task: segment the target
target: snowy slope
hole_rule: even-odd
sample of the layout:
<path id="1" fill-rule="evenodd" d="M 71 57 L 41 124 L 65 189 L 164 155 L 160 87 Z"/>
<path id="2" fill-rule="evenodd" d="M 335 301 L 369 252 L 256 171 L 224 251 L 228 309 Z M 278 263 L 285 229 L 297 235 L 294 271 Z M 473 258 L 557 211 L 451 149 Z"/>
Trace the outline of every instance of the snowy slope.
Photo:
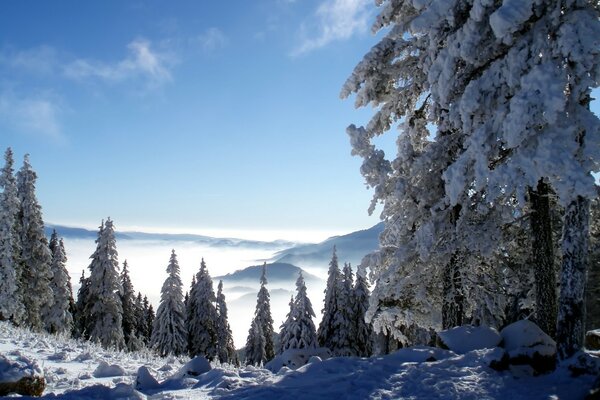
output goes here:
<path id="1" fill-rule="evenodd" d="M 460 356 L 445 350 L 423 347 L 403 349 L 391 355 L 366 359 L 356 358 L 335 358 L 306 365 L 295 371 L 284 370 L 274 374 L 262 368 L 222 366 L 213 365 L 213 369 L 195 377 L 169 379 L 188 359 L 160 358 L 147 353 L 122 353 L 103 350 L 92 344 L 60 339 L 47 335 L 36 335 L 0 322 L 0 353 L 10 358 L 25 357 L 32 359 L 44 369 L 48 383 L 44 396 L 50 397 L 54 394 L 66 399 L 114 398 L 145 399 L 275 399 L 450 399 L 582 399 L 594 381 L 595 376 L 583 375 L 577 378 L 572 378 L 565 364 L 552 374 L 536 377 L 515 377 L 509 372 L 497 372 L 487 367 L 488 360 L 497 357 L 498 349 L 477 350 Z M 148 366 L 150 373 L 162 383 L 157 387 L 134 390 L 136 372 L 140 366 Z M 122 368 L 125 374 L 109 377 L 95 377 L 93 373 L 102 361 Z M 426 362 L 432 355 L 438 361 Z"/>

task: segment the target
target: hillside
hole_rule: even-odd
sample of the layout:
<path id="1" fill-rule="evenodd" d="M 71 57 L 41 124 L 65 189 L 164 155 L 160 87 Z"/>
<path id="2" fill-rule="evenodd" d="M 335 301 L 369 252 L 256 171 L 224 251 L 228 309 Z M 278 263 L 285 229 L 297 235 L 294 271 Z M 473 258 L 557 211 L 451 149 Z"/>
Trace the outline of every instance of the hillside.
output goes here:
<path id="1" fill-rule="evenodd" d="M 287 263 L 275 262 L 277 263 L 268 263 L 266 266 L 266 274 L 269 282 L 280 282 L 291 283 L 295 282 L 298 276 L 301 271 L 306 282 L 320 282 L 321 279 L 309 273 L 294 265 Z M 261 274 L 262 269 L 262 265 L 255 265 L 224 275 L 215 277 L 214 281 L 222 280 L 230 285 L 237 284 L 241 282 L 255 282 L 258 284 Z"/>
<path id="2" fill-rule="evenodd" d="M 280 251 L 274 256 L 273 260 L 280 263 L 288 263 L 302 266 L 321 267 L 325 270 L 331 258 L 333 246 L 336 245 L 339 262 L 350 262 L 355 266 L 359 264 L 363 257 L 367 254 L 379 248 L 379 235 L 383 230 L 383 223 L 379 223 L 371 228 L 354 232 L 344 235 L 332 237 L 318 244 L 313 244 L 299 245 L 295 247 Z"/>

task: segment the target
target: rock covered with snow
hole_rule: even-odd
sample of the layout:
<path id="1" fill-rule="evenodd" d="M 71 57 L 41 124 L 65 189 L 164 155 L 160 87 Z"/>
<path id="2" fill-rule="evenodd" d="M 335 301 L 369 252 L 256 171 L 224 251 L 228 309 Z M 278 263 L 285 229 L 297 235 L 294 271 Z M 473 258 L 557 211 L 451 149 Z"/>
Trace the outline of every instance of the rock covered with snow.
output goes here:
<path id="1" fill-rule="evenodd" d="M 274 373 L 277 373 L 281 368 L 286 367 L 294 370 L 306 365 L 309 361 L 315 357 L 317 357 L 323 360 L 331 357 L 331 351 L 327 348 L 323 347 L 319 348 L 288 349 L 281 354 L 276 356 L 276 357 L 265 365 L 265 368 Z"/>
<path id="2" fill-rule="evenodd" d="M 0 396 L 5 396 L 11 393 L 16 393 L 22 395 L 40 396 L 45 388 L 44 373 L 35 360 L 32 360 L 24 356 L 20 356 L 16 359 L 8 359 L 0 354 Z"/>
<path id="3" fill-rule="evenodd" d="M 209 362 L 205 357 L 201 356 L 196 356 L 181 367 L 170 379 L 179 379 L 187 377 L 195 377 L 207 372 L 211 370 L 211 366 Z"/>
<path id="4" fill-rule="evenodd" d="M 585 342 L 585 348 L 589 350 L 600 350 L 600 329 L 595 329 L 597 330 L 591 330 L 587 332 L 586 331 Z"/>
<path id="5" fill-rule="evenodd" d="M 462 354 L 475 350 L 497 347 L 501 343 L 502 338 L 496 329 L 484 326 L 473 326 L 467 325 L 453 328 L 439 332 L 438 336 L 444 345 L 455 353 Z"/>
<path id="6" fill-rule="evenodd" d="M 135 389 L 140 391 L 145 390 L 151 390 L 156 389 L 160 387 L 160 385 L 156 378 L 152 375 L 148 367 L 142 365 L 138 370 L 136 377 L 135 385 Z"/>
<path id="7" fill-rule="evenodd" d="M 122 376 L 126 374 L 124 369 L 120 366 L 115 364 L 110 365 L 105 361 L 100 361 L 100 362 L 96 369 L 94 370 L 93 375 L 96 378 L 102 378 L 111 377 Z"/>
<path id="8" fill-rule="evenodd" d="M 398 350 L 390 354 L 386 357 L 398 364 L 417 362 L 416 363 L 437 361 L 456 356 L 454 352 L 447 350 L 434 347 L 424 346 L 411 346 L 413 347 L 403 348 Z"/>
<path id="9" fill-rule="evenodd" d="M 556 342 L 548 335 L 544 332 L 534 323 L 528 320 L 520 320 L 504 328 L 500 333 L 502 340 L 502 347 L 506 350 L 510 365 L 528 365 L 532 367 L 535 374 L 553 370 L 556 364 Z"/>

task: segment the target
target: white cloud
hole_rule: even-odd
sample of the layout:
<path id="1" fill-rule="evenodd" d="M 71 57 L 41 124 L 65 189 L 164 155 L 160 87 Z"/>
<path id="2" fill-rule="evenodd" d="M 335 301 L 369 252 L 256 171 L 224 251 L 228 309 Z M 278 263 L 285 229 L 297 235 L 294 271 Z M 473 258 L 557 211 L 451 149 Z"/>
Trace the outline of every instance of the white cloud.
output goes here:
<path id="1" fill-rule="evenodd" d="M 59 117 L 63 110 L 58 101 L 47 96 L 27 97 L 18 97 L 10 93 L 2 93 L 0 96 L 0 122 L 22 133 L 44 136 L 56 140 L 63 140 L 62 129 L 59 121 Z"/>
<path id="2" fill-rule="evenodd" d="M 219 28 L 211 27 L 197 37 L 195 41 L 197 42 L 204 51 L 209 52 L 216 50 L 225 46 L 227 42 L 227 38 L 223 32 Z"/>
<path id="3" fill-rule="evenodd" d="M 13 51 L 6 49 L 0 52 L 0 64 L 11 67 L 11 68 L 39 74 L 49 74 L 54 72 L 58 64 L 58 57 L 57 52 L 53 47 L 45 45 L 40 46 L 18 51 Z"/>
<path id="4" fill-rule="evenodd" d="M 325 0 L 317 9 L 312 20 L 302 26 L 301 30 L 304 38 L 302 42 L 297 48 L 293 50 L 292 55 L 297 56 L 325 46 L 334 41 L 347 39 L 358 33 L 363 33 L 368 31 L 370 12 L 368 7 L 373 2 L 370 0 Z M 306 31 L 315 31 L 319 33 L 315 36 L 307 36 Z"/>
<path id="5" fill-rule="evenodd" d="M 174 57 L 168 53 L 155 51 L 152 46 L 150 41 L 143 39 L 138 39 L 131 42 L 128 46 L 129 53 L 126 58 L 115 63 L 107 63 L 95 60 L 78 59 L 67 64 L 64 68 L 64 75 L 73 79 L 82 80 L 90 78 L 94 78 L 110 82 L 121 82 L 131 79 L 142 78 L 146 80 L 151 87 L 156 87 L 172 80 L 170 68 L 175 62 Z"/>

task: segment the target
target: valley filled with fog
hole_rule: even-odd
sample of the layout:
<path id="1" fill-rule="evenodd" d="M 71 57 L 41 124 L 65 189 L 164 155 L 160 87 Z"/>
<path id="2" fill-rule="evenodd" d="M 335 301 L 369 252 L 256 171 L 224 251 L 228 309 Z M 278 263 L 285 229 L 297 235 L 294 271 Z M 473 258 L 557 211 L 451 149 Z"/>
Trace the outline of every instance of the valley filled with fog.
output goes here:
<path id="1" fill-rule="evenodd" d="M 181 275 L 185 291 L 189 290 L 192 277 L 198 271 L 201 259 L 204 258 L 213 281 L 215 292 L 218 282 L 215 277 L 225 275 L 265 261 L 269 262 L 277 252 L 288 248 L 289 244 L 274 242 L 272 246 L 230 245 L 217 245 L 187 240 L 135 239 L 117 239 L 120 267 L 126 259 L 135 291 L 147 295 L 155 310 L 159 304 L 161 287 L 166 276 L 166 269 L 172 248 L 176 251 L 181 269 Z M 258 278 L 254 281 L 224 281 L 224 290 L 228 306 L 229 320 L 232 329 L 236 347 L 244 347 L 254 310 L 259 284 Z M 83 269 L 88 277 L 90 258 L 97 245 L 92 237 L 81 238 L 67 236 L 64 240 L 68 258 L 67 267 L 71 278 L 75 297 L 79 288 L 79 281 Z M 295 289 L 295 279 L 273 280 L 268 277 L 272 311 L 276 331 L 284 320 L 289 309 L 289 300 Z M 325 284 L 324 279 L 307 279 L 308 292 L 317 316 L 315 323 L 319 322 Z M 326 276 L 328 266 L 326 260 L 322 266 L 310 265 L 308 269 L 310 273 L 321 278 Z"/>

